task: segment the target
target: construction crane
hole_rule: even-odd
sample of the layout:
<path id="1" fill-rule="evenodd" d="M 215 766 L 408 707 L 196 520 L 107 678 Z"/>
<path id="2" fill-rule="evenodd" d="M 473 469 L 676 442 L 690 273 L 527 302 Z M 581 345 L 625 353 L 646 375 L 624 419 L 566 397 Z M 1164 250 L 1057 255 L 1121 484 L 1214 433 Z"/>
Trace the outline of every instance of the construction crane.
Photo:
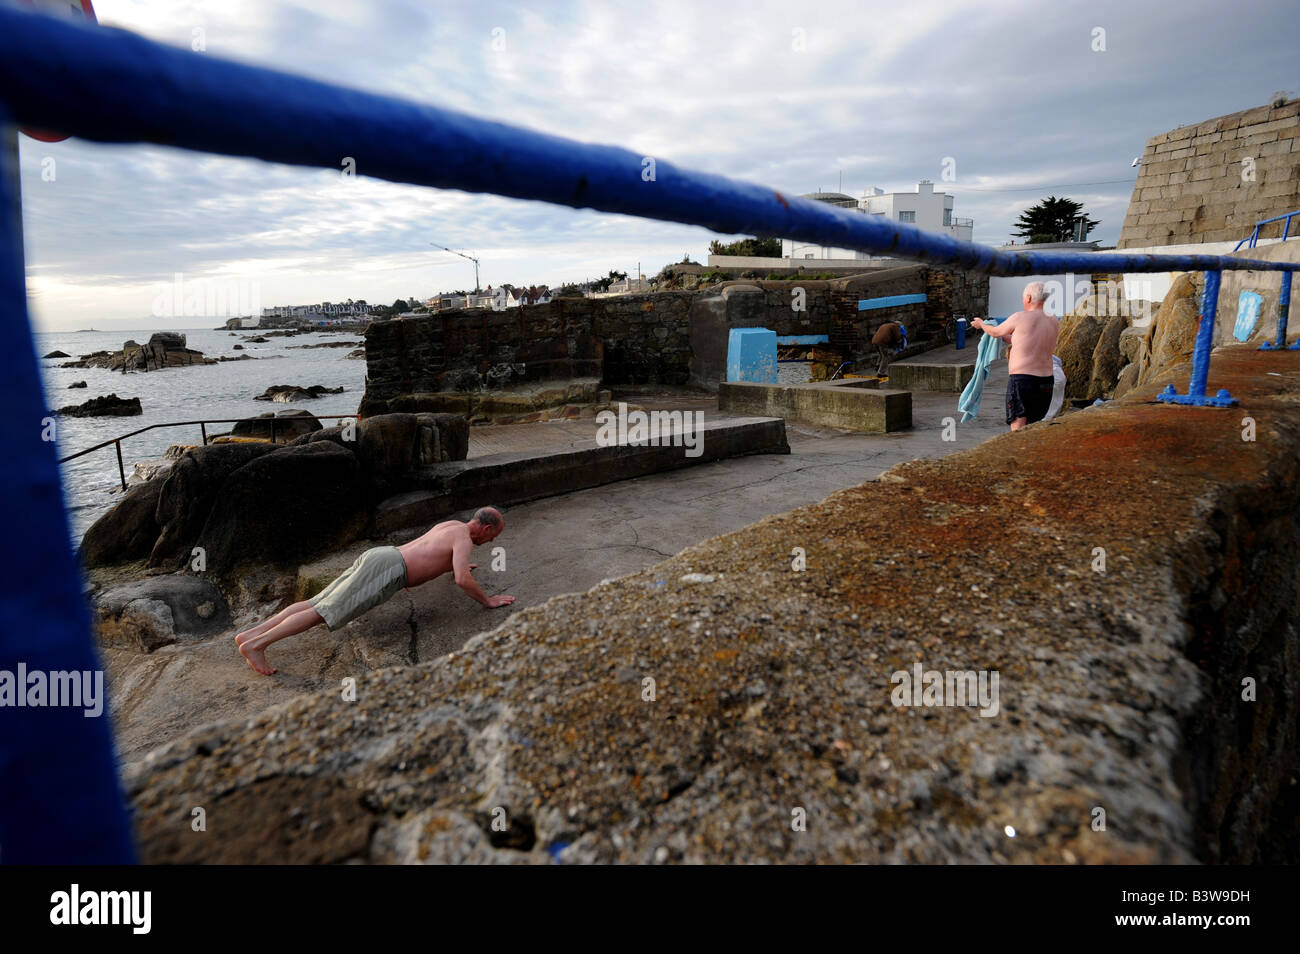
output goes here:
<path id="1" fill-rule="evenodd" d="M 473 256 L 467 255 L 455 250 L 430 242 L 432 246 L 437 247 L 473 262 L 475 267 L 475 295 L 479 294 L 480 290 L 479 275 L 479 260 Z"/>

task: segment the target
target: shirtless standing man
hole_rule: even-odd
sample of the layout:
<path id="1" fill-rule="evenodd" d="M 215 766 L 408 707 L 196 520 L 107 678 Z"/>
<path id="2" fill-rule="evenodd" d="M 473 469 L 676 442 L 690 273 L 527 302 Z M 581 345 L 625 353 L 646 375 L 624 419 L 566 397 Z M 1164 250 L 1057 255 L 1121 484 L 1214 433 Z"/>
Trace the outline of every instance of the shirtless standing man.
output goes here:
<path id="1" fill-rule="evenodd" d="M 1044 419 L 1051 403 L 1054 383 L 1052 356 L 1059 332 L 1059 319 L 1044 310 L 1047 293 L 1043 282 L 1032 282 L 1025 287 L 1022 298 L 1024 309 L 996 325 L 989 325 L 979 318 L 973 319 L 972 326 L 996 338 L 1008 338 L 1011 349 L 1008 366 L 1009 376 L 1006 395 L 1006 420 L 1013 432 Z"/>
<path id="2" fill-rule="evenodd" d="M 478 566 L 469 562 L 472 547 L 492 541 L 505 529 L 501 513 L 492 507 L 479 509 L 467 524 L 453 519 L 438 524 L 418 538 L 399 547 L 378 547 L 365 551 L 350 568 L 310 600 L 296 602 L 260 624 L 234 637 L 239 650 L 254 670 L 267 676 L 277 671 L 266 661 L 265 650 L 273 642 L 302 632 L 323 622 L 332 632 L 392 597 L 400 588 L 410 589 L 452 570 L 457 585 L 473 599 L 487 607 L 507 606 L 515 601 L 514 595 L 486 596 L 470 573 Z"/>

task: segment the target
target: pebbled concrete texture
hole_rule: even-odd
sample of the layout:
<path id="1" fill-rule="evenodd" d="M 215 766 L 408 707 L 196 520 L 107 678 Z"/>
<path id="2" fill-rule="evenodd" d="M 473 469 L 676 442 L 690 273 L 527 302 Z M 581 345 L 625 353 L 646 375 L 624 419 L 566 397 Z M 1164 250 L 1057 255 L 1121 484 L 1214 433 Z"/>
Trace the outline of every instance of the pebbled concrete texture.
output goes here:
<path id="1" fill-rule="evenodd" d="M 1243 402 L 1234 412 L 1155 405 L 1156 381 L 1121 402 L 1001 436 L 965 453 L 895 466 L 879 479 L 694 546 L 629 576 L 523 609 L 444 658 L 366 673 L 352 702 L 335 691 L 300 697 L 249 719 L 200 729 L 148 756 L 127 775 L 145 861 L 839 862 L 1168 862 L 1269 860 L 1271 834 L 1294 815 L 1287 788 L 1295 772 L 1300 643 L 1295 624 L 1300 562 L 1300 370 L 1294 357 L 1234 349 L 1216 353 L 1209 386 L 1230 388 Z M 1000 705 L 990 718 L 970 706 L 894 706 L 893 675 L 918 663 L 926 670 L 998 672 Z M 190 833 L 190 805 L 206 806 L 208 832 Z M 1255 441 L 1242 440 L 1243 415 L 1256 421 Z M 1245 677 L 1256 680 L 1257 699 L 1241 698 Z M 806 570 L 791 567 L 794 547 L 805 549 Z"/>

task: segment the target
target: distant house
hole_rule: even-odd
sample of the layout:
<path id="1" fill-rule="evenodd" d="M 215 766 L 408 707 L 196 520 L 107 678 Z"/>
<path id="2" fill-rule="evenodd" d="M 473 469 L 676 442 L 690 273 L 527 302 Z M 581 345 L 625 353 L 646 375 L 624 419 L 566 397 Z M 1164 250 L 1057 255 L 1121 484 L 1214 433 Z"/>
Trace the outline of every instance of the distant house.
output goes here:
<path id="1" fill-rule="evenodd" d="M 932 181 L 924 179 L 917 184 L 915 191 L 887 193 L 878 188 L 870 189 L 860 198 L 837 192 L 815 192 L 800 197 L 873 216 L 881 216 L 892 221 L 914 225 L 921 229 L 949 236 L 964 241 L 972 241 L 973 219 L 953 217 L 954 196 L 943 192 L 935 192 Z M 798 240 L 782 239 L 782 257 L 801 263 L 807 260 L 866 260 L 879 257 L 860 251 L 810 244 Z"/>
<path id="2" fill-rule="evenodd" d="M 503 285 L 507 292 L 506 307 L 511 308 L 527 305 L 543 304 L 551 300 L 550 290 L 545 286 L 530 286 L 526 288 L 518 288 L 507 285 Z"/>

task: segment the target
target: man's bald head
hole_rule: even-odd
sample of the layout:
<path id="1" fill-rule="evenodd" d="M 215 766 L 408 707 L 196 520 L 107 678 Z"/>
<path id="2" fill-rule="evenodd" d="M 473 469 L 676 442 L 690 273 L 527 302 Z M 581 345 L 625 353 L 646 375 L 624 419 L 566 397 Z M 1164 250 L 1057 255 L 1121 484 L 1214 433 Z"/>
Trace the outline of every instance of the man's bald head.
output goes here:
<path id="1" fill-rule="evenodd" d="M 478 509 L 473 516 L 469 524 L 472 538 L 476 544 L 489 542 L 502 532 L 504 528 L 504 518 L 498 509 L 489 506 Z"/>

